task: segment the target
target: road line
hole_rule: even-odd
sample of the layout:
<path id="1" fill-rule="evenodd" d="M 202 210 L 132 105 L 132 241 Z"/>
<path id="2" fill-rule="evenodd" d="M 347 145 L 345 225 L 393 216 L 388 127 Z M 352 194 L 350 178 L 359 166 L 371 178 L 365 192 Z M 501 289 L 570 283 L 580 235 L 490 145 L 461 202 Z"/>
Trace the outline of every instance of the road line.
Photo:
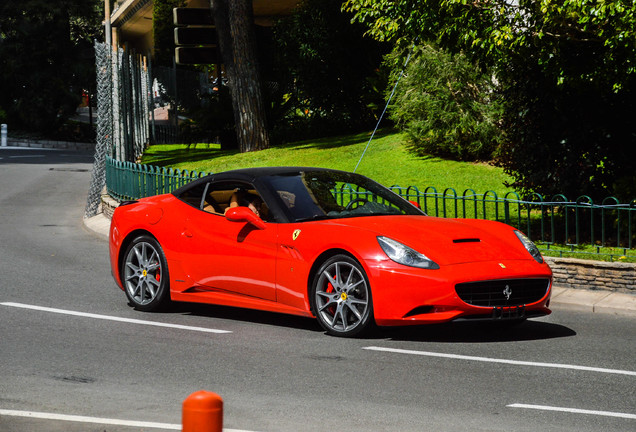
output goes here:
<path id="1" fill-rule="evenodd" d="M 38 412 L 10 410 L 0 409 L 0 415 L 50 420 L 98 424 L 105 425 L 111 425 L 161 429 L 168 430 L 182 430 L 182 424 L 175 424 L 152 422 L 135 421 L 127 420 L 104 418 L 84 416 Z M 252 432 L 252 431 L 232 429 L 223 428 L 223 432 Z"/>
<path id="2" fill-rule="evenodd" d="M 103 418 L 83 416 L 48 413 L 40 412 L 22 411 L 8 410 L 0 409 L 0 415 L 52 420 L 86 423 L 91 423 L 109 425 L 127 426 L 145 428 L 151 428 L 169 430 L 181 430 L 182 426 L 177 424 L 173 424 L 152 422 L 133 421 L 116 419 Z"/>
<path id="3" fill-rule="evenodd" d="M 152 326 L 173 328 L 177 329 L 219 334 L 232 333 L 231 331 L 181 325 L 157 322 L 126 318 L 104 315 L 88 313 L 45 307 L 8 302 L 2 302 L 0 305 L 47 312 L 83 317 L 97 319 L 106 320 Z"/>
<path id="4" fill-rule="evenodd" d="M 44 155 L 12 155 L 8 157 L 9 159 L 28 158 L 42 158 L 46 156 Z"/>
<path id="5" fill-rule="evenodd" d="M 433 357 L 449 358 L 453 359 L 494 363 L 517 365 L 550 368 L 554 368 L 578 370 L 603 373 L 636 376 L 636 371 L 621 370 L 563 364 L 535 362 L 523 361 L 472 356 L 420 351 L 389 348 L 371 346 L 362 348 L 366 350 L 414 355 Z"/>
<path id="6" fill-rule="evenodd" d="M 586 410 L 582 409 L 559 407 L 547 406 L 524 404 L 515 403 L 517 404 L 513 404 L 507 405 L 507 407 L 514 408 L 520 408 L 550 411 L 567 412 L 569 413 L 584 414 L 611 417 L 616 417 L 630 419 L 636 419 L 636 414 L 632 414 L 624 413 L 603 411 L 593 410 Z"/>

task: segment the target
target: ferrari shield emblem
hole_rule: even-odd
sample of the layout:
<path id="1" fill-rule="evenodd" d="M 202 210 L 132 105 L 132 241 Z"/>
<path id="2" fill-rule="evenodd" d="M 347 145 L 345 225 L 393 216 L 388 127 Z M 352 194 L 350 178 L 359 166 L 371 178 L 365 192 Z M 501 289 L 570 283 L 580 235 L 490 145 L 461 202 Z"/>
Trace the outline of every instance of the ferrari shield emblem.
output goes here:
<path id="1" fill-rule="evenodd" d="M 503 269 L 507 268 L 506 267 L 503 263 L 499 263 L 499 266 Z"/>
<path id="2" fill-rule="evenodd" d="M 296 231 L 295 229 L 292 235 L 292 239 L 295 241 L 298 237 L 300 235 L 301 231 L 300 229 L 296 229 Z"/>

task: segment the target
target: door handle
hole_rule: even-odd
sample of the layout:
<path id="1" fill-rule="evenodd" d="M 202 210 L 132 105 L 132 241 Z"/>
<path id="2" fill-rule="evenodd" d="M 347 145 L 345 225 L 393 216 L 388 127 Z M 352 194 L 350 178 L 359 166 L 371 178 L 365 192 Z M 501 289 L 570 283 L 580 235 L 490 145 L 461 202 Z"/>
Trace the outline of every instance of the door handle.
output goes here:
<path id="1" fill-rule="evenodd" d="M 182 236 L 189 238 L 191 238 L 193 236 L 191 232 L 189 230 L 185 229 L 182 233 Z"/>

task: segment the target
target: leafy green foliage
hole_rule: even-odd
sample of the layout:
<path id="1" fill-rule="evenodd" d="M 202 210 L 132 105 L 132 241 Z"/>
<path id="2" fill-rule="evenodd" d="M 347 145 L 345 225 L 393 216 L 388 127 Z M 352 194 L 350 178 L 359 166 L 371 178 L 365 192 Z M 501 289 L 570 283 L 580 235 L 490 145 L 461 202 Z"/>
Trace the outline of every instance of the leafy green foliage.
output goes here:
<path id="1" fill-rule="evenodd" d="M 79 104 L 82 91 L 94 89 L 94 73 L 95 67 L 92 41 L 101 30 L 100 26 L 102 1 L 66 0 L 51 2 L 44 0 L 2 1 L 0 8 L 0 57 L 4 65 L 0 69 L 0 103 L 13 130 L 22 129 L 45 135 L 57 130 L 74 111 Z"/>
<path id="2" fill-rule="evenodd" d="M 367 128 L 376 121 L 376 107 L 382 104 L 383 83 L 377 83 L 378 69 L 387 48 L 370 38 L 363 37 L 364 27 L 358 24 L 351 24 L 351 15 L 341 13 L 341 0 L 306 0 L 294 14 L 279 21 L 274 27 L 275 57 L 274 67 L 278 87 L 274 98 L 273 123 L 277 126 L 278 134 L 286 140 L 293 139 L 294 135 L 307 136 L 326 135 Z"/>
<path id="3" fill-rule="evenodd" d="M 497 124 L 501 117 L 500 104 L 494 93 L 494 86 L 489 75 L 482 73 L 462 54 L 453 55 L 426 45 L 415 49 L 397 88 L 390 110 L 391 116 L 398 126 L 408 134 L 410 148 L 421 156 L 432 155 L 459 160 L 491 160 L 501 140 L 502 136 Z M 394 75 L 403 69 L 401 65 L 395 70 Z"/>
<path id="4" fill-rule="evenodd" d="M 356 20 L 367 24 L 369 33 L 380 40 L 412 41 L 418 38 L 437 41 L 444 48 L 464 53 L 485 68 L 492 68 L 499 82 L 504 102 L 507 143 L 499 161 L 515 178 L 514 186 L 521 190 L 532 190 L 548 194 L 558 192 L 574 196 L 584 193 L 594 196 L 626 192 L 624 187 L 633 176 L 634 159 L 636 155 L 636 125 L 627 114 L 634 112 L 636 95 L 636 2 L 632 0 L 521 0 L 514 2 L 507 0 L 476 1 L 456 0 L 347 0 L 343 8 L 353 13 Z M 631 194 L 636 193 L 636 186 L 632 183 Z"/>
<path id="5" fill-rule="evenodd" d="M 596 199 L 609 195 L 615 195 L 627 201 L 636 195 L 636 183 L 634 179 L 634 161 L 636 157 L 636 131 L 633 120 L 633 114 L 636 110 L 636 83 L 633 79 L 623 81 L 624 90 L 613 92 L 609 83 L 598 80 L 568 81 L 560 84 L 549 78 L 524 61 L 516 69 L 524 79 L 505 80 L 503 87 L 505 104 L 504 123 L 509 138 L 500 151 L 500 163 L 515 180 L 512 184 L 519 190 L 538 192 L 547 196 L 559 193 L 574 196 L 586 194 Z"/>

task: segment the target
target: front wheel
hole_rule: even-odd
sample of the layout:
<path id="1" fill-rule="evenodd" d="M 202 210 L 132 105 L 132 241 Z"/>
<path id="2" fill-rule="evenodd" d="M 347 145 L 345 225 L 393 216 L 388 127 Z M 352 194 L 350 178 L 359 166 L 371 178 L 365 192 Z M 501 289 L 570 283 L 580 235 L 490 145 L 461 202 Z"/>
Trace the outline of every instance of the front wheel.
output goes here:
<path id="1" fill-rule="evenodd" d="M 316 274 L 312 284 L 311 296 L 315 314 L 321 326 L 330 334 L 335 336 L 350 337 L 357 336 L 368 330 L 373 324 L 373 312 L 370 289 L 368 279 L 361 265 L 354 259 L 346 255 L 336 255 L 325 262 Z"/>
<path id="2" fill-rule="evenodd" d="M 169 279 L 167 262 L 161 246 L 152 236 L 142 235 L 135 238 L 128 247 L 124 256 L 122 270 L 122 280 L 124 284 L 125 292 L 130 302 L 136 309 L 144 311 L 152 311 L 159 310 L 167 305 L 170 299 L 169 290 Z"/>

